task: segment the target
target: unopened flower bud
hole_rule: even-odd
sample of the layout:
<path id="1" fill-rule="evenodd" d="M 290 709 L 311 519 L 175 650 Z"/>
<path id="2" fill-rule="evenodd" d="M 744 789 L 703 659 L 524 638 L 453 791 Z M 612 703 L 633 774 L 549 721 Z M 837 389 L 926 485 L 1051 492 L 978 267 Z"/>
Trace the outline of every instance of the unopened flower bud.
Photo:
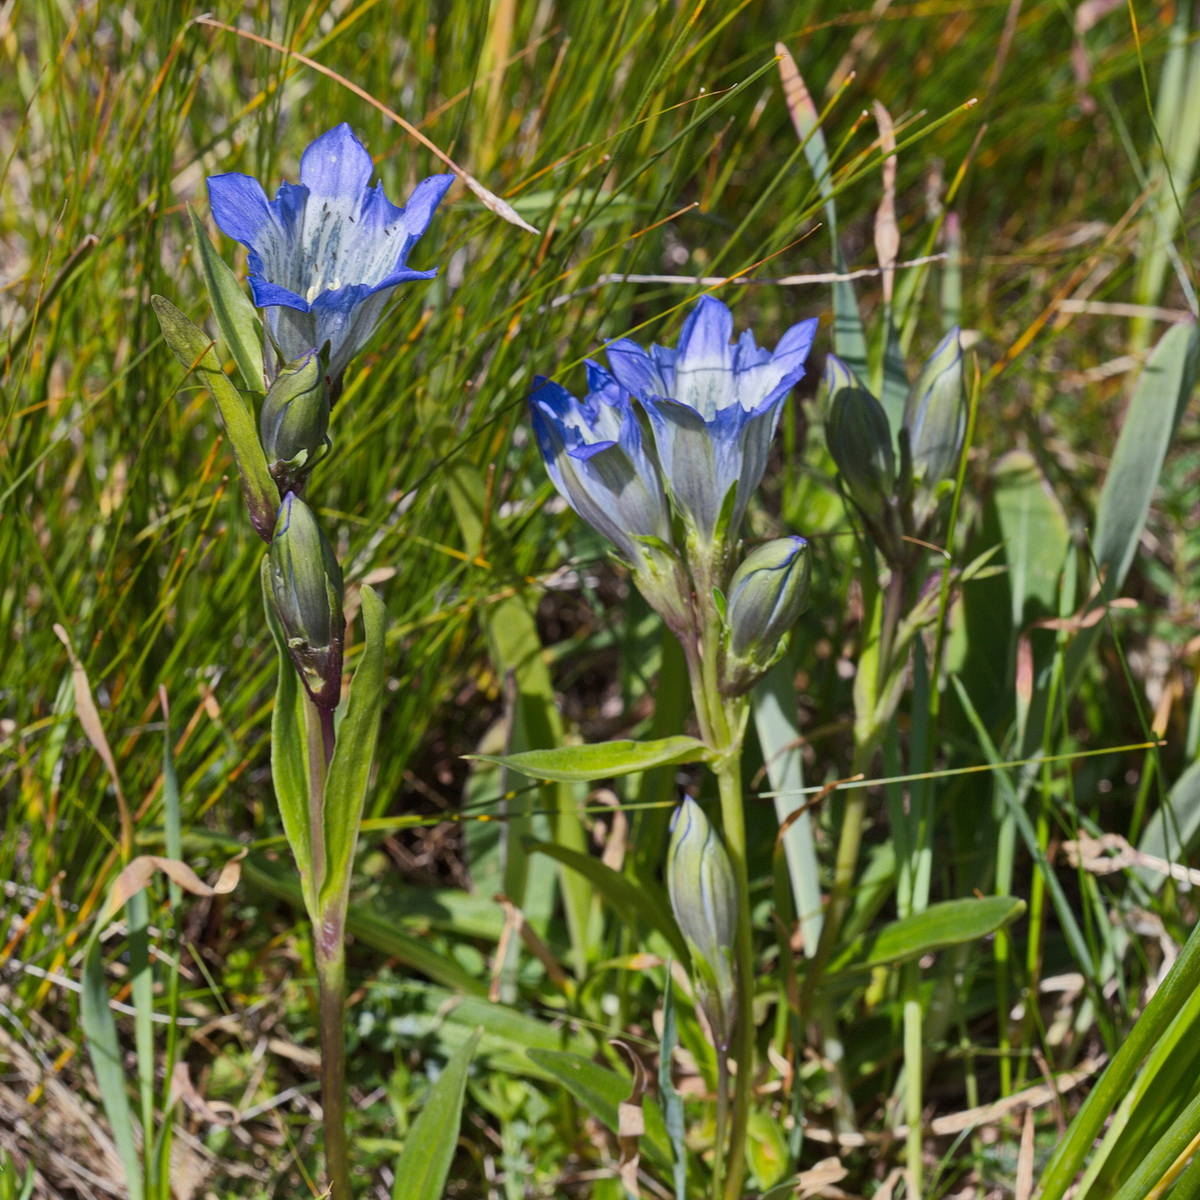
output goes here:
<path id="1" fill-rule="evenodd" d="M 878 519 L 890 501 L 895 487 L 895 452 L 887 416 L 880 402 L 864 387 L 842 361 L 831 353 L 826 362 L 826 376 L 830 405 L 826 427 L 827 443 L 848 495 L 868 519 Z"/>
<path id="2" fill-rule="evenodd" d="M 729 854 L 699 805 L 688 797 L 674 815 L 666 871 L 668 889 L 674 915 L 692 954 L 693 978 L 697 996 L 721 1049 L 728 1049 L 736 1016 L 736 996 L 733 953 L 737 920 L 737 890 Z"/>
<path id="3" fill-rule="evenodd" d="M 770 541 L 752 550 L 736 570 L 730 584 L 726 608 L 729 641 L 726 660 L 726 690 L 739 693 L 751 687 L 781 655 L 787 634 L 808 603 L 811 564 L 806 540 L 798 535 Z"/>
<path id="4" fill-rule="evenodd" d="M 923 368 L 907 399 L 902 426 L 907 431 L 915 478 L 926 495 L 952 475 L 958 460 L 965 431 L 966 417 L 962 356 L 959 330 L 956 326 L 946 335 Z"/>
<path id="5" fill-rule="evenodd" d="M 260 415 L 261 440 L 271 472 L 283 491 L 298 489 L 327 449 L 330 403 L 321 360 L 316 351 L 309 351 L 285 366 L 276 376 L 264 400 Z"/>
<path id="6" fill-rule="evenodd" d="M 343 588 L 341 571 L 333 551 L 310 509 L 290 491 L 281 505 L 269 554 L 271 586 L 275 609 L 286 636 L 291 657 L 313 701 L 326 708 L 336 707 L 340 696 L 344 623 L 342 608 Z"/>

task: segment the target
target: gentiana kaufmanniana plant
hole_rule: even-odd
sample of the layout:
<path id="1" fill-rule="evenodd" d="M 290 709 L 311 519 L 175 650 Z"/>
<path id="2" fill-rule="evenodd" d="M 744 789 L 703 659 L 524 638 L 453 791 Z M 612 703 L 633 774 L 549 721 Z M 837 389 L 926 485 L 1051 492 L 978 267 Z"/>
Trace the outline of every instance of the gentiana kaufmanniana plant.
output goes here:
<path id="1" fill-rule="evenodd" d="M 353 1194 L 346 1124 L 344 1025 L 345 928 L 351 869 L 379 725 L 384 687 L 384 606 L 372 588 L 362 585 L 363 650 L 349 690 L 343 687 L 344 583 L 335 552 L 308 497 L 315 467 L 329 456 L 331 407 L 341 393 L 343 373 L 374 332 L 399 285 L 431 278 L 437 272 L 409 267 L 406 261 L 454 176 L 432 176 L 419 184 L 403 209 L 391 204 L 380 185 L 371 188 L 372 158 L 345 123 L 316 139 L 302 156 L 299 183 L 284 182 L 272 201 L 253 177 L 221 174 L 208 180 L 212 214 L 221 230 L 248 248 L 253 303 L 265 311 L 262 325 L 236 279 L 193 218 L 199 257 L 222 338 L 239 368 L 245 392 L 237 390 L 220 367 L 207 336 L 161 296 L 154 301 L 165 337 L 184 367 L 198 370 L 216 401 L 241 472 L 251 522 L 268 547 L 262 572 L 265 613 L 279 656 L 278 688 L 272 726 L 272 776 L 285 832 L 294 855 L 313 935 L 320 1001 L 322 1101 L 327 1174 L 334 1198 L 346 1200 Z"/>
<path id="2" fill-rule="evenodd" d="M 576 511 L 612 542 L 631 568 L 633 580 L 683 646 L 701 739 L 673 761 L 703 760 L 717 776 L 724 843 L 692 801 L 680 812 L 667 862 L 667 877 L 674 914 L 692 952 L 692 978 L 718 1047 L 719 1094 L 713 1194 L 736 1200 L 743 1186 L 754 1049 L 754 958 L 750 917 L 741 762 L 750 690 L 783 652 L 787 633 L 806 605 L 810 567 L 807 543 L 796 535 L 768 542 L 745 553 L 740 534 L 747 508 L 762 479 L 783 404 L 801 377 L 817 326 L 813 319 L 788 329 L 772 353 L 758 346 L 748 329 L 733 343 L 733 315 L 721 301 L 704 296 L 686 318 L 675 350 L 619 339 L 608 346 L 609 372 L 593 362 L 587 366 L 588 393 L 581 400 L 549 380 L 538 380 L 529 401 L 537 440 L 554 484 Z M 602 773 L 616 775 L 640 769 L 641 760 L 614 753 Z M 731 1053 L 738 1066 L 732 1099 L 728 1095 L 728 1060 Z"/>

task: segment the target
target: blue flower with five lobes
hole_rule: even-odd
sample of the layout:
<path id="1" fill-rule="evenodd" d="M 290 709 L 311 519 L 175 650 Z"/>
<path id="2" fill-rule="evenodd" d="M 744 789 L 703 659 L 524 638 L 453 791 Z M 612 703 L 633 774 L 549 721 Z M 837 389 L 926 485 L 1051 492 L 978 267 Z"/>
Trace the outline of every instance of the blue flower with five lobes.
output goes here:
<path id="1" fill-rule="evenodd" d="M 336 381 L 373 332 L 394 289 L 404 282 L 433 278 L 437 269 L 419 271 L 406 266 L 407 255 L 425 230 L 454 175 L 435 175 L 420 181 L 403 209 L 390 204 L 381 185 L 368 186 L 374 168 L 371 155 L 344 122 L 313 141 L 302 155 L 299 184 L 283 182 L 272 201 L 255 178 L 236 172 L 207 179 L 212 214 L 220 229 L 249 249 L 250 282 L 255 304 L 267 309 L 267 324 L 282 361 L 290 362 L 309 350 L 329 347 L 328 378 Z"/>
<path id="2" fill-rule="evenodd" d="M 728 494 L 736 487 L 727 532 L 735 540 L 751 496 L 761 481 L 784 399 L 804 374 L 804 365 L 819 323 L 813 318 L 789 328 L 773 352 L 757 346 L 751 331 L 745 330 L 733 344 L 733 317 L 727 306 L 712 297 L 702 297 L 685 321 L 675 350 L 655 345 L 647 351 L 628 338 L 611 342 L 607 351 L 614 378 L 638 400 L 648 415 L 666 488 L 692 534 L 702 543 L 713 542 Z"/>
<path id="3" fill-rule="evenodd" d="M 687 589 L 679 577 L 679 560 L 671 544 L 671 516 L 661 474 L 645 439 L 631 397 L 608 372 L 590 360 L 586 365 L 589 392 L 580 400 L 553 381 L 537 376 L 529 401 L 535 435 L 549 474 L 557 490 L 583 519 L 610 541 L 633 567 L 641 591 L 673 628 L 682 629 L 687 621 Z"/>

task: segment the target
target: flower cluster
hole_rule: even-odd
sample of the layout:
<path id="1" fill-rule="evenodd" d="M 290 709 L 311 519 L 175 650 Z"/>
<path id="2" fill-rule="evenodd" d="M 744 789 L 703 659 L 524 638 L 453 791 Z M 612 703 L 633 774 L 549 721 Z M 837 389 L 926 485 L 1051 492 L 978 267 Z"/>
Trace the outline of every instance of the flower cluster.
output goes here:
<path id="1" fill-rule="evenodd" d="M 629 563 L 641 591 L 688 647 L 703 636 L 714 589 L 723 596 L 731 583 L 731 561 L 750 500 L 762 479 L 783 403 L 802 375 L 818 322 L 812 319 L 789 328 L 773 352 L 758 347 L 749 329 L 733 342 L 733 316 L 723 303 L 704 296 L 686 318 L 676 349 L 654 345 L 647 350 L 625 338 L 608 346 L 609 371 L 588 362 L 588 393 L 579 400 L 557 384 L 540 378 L 529 400 L 535 433 L 553 483 L 578 514 L 613 543 Z M 786 539 L 789 549 L 770 576 L 789 599 L 754 588 L 755 601 L 787 622 L 750 613 L 750 592 L 737 608 L 740 634 L 735 654 L 726 636 L 726 690 L 743 691 L 778 657 L 783 635 L 800 611 L 807 588 L 807 560 L 802 539 Z M 762 645 L 750 646 L 752 625 Z"/>

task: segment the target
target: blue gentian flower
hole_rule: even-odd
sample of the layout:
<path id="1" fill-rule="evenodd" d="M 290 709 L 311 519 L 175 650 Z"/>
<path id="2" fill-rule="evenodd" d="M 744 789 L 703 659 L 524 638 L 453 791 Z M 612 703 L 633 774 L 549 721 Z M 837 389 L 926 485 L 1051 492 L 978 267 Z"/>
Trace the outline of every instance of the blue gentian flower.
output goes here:
<path id="1" fill-rule="evenodd" d="M 633 568 L 638 587 L 671 628 L 683 632 L 690 619 L 687 588 L 678 555 L 671 544 L 671 516 L 662 478 L 653 454 L 645 444 L 642 428 L 629 393 L 601 366 L 587 362 L 588 392 L 581 401 L 555 382 L 537 377 L 529 401 L 536 440 L 556 489 L 585 521 L 612 542 Z"/>
<path id="2" fill-rule="evenodd" d="M 612 542 L 636 568 L 642 564 L 647 547 L 643 537 L 669 543 L 671 535 L 669 509 L 659 470 L 643 442 L 643 435 L 629 395 L 603 367 L 587 362 L 588 394 L 580 401 L 555 382 L 537 377 L 530 402 L 534 431 L 553 484 L 581 517 Z"/>
<path id="3" fill-rule="evenodd" d="M 737 485 L 727 535 L 735 540 L 750 499 L 761 481 L 784 399 L 800 378 L 818 325 L 814 318 L 791 327 L 784 335 L 773 353 L 758 347 L 749 329 L 732 345 L 733 319 L 729 308 L 714 298 L 703 296 L 685 321 L 676 350 L 653 345 L 648 352 L 629 339 L 619 339 L 607 347 L 614 378 L 638 399 L 648 415 L 666 488 L 693 535 L 702 545 L 713 543 L 726 496 Z"/>
<path id="4" fill-rule="evenodd" d="M 329 344 L 329 378 L 336 381 L 373 332 L 394 289 L 403 282 L 432 278 L 437 270 L 418 271 L 406 266 L 407 255 L 429 224 L 434 211 L 455 176 L 435 175 L 420 181 L 403 209 L 390 204 L 381 185 L 368 186 L 373 170 L 371 155 L 344 122 L 313 141 L 302 155 L 299 184 L 284 182 L 270 201 L 257 179 L 236 172 L 208 178 L 211 212 L 220 229 L 249 248 L 250 281 L 255 304 L 267 309 L 267 324 L 283 363 Z"/>

